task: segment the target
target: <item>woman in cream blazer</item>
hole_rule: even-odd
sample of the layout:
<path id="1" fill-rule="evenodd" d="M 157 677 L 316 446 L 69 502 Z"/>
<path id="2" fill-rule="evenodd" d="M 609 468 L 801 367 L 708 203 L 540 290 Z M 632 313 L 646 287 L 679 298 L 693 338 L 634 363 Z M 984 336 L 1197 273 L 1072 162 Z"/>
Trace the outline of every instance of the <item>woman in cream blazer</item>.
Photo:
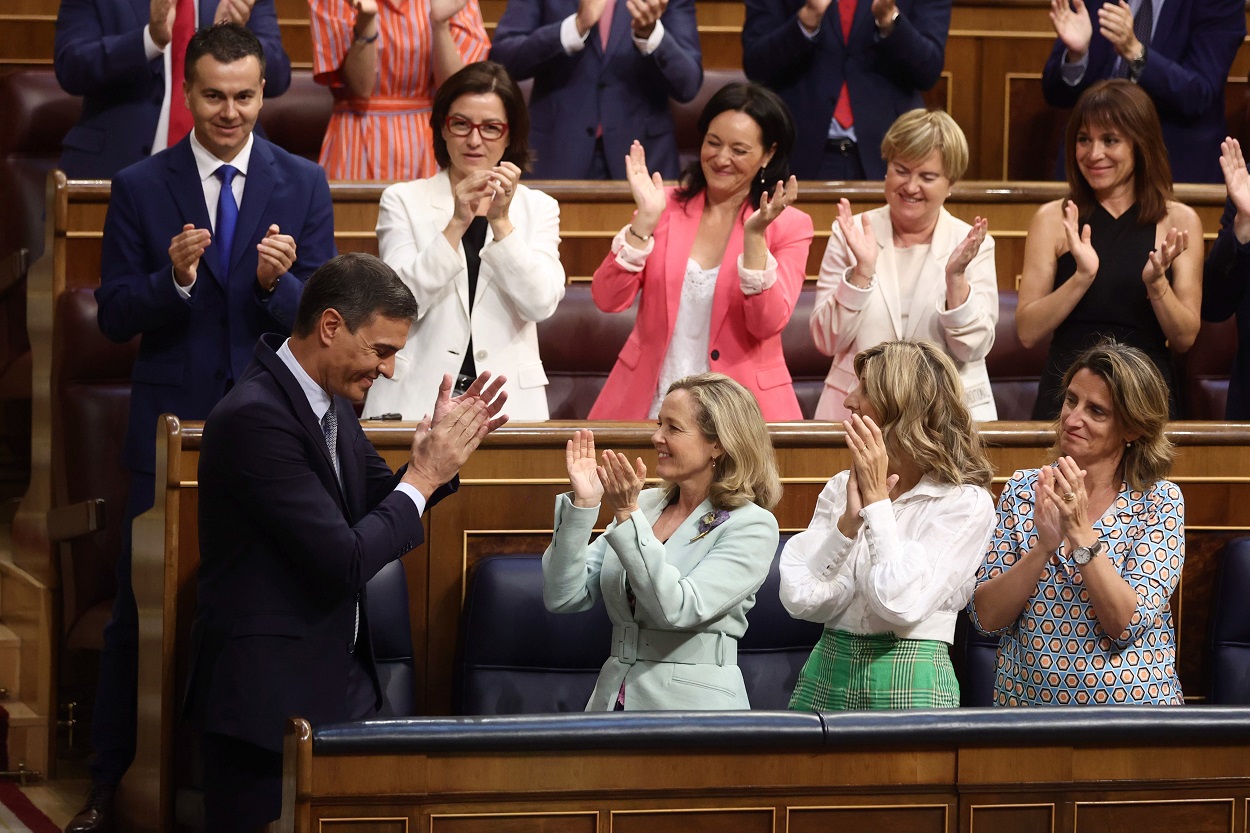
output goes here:
<path id="1" fill-rule="evenodd" d="M 442 85 L 432 111 L 437 124 L 445 124 L 435 139 L 435 149 L 445 170 L 427 179 L 392 185 L 382 193 L 377 230 L 380 254 L 413 292 L 420 308 L 404 348 L 398 353 L 393 378 L 378 377 L 369 393 L 363 415 L 369 417 L 394 412 L 414 421 L 431 412 L 443 374 L 458 378 L 470 340 L 477 371 L 487 370 L 506 377 L 507 411 L 512 420 L 546 420 L 549 414 L 545 389 L 547 378 L 539 355 L 536 323 L 552 316 L 565 291 L 565 273 L 559 258 L 559 206 L 554 199 L 517 182 L 529 154 L 525 144 L 528 122 L 519 90 L 499 65 L 484 62 L 467 66 Z M 459 210 L 466 211 L 468 185 L 481 181 L 477 212 L 489 218 L 481 253 L 471 316 L 464 239 L 454 249 L 447 237 Z M 481 137 L 482 127 L 505 118 L 504 137 L 492 140 Z M 509 230 L 502 239 L 496 239 L 497 229 Z M 467 128 L 467 136 L 452 133 Z"/>
<path id="2" fill-rule="evenodd" d="M 984 219 L 972 226 L 952 216 L 943 206 L 952 185 L 967 167 L 967 144 L 957 125 L 945 113 L 914 110 L 900 117 L 887 134 L 882 153 L 887 159 L 885 194 L 887 205 L 852 217 L 848 201 L 842 199 L 820 270 L 816 303 L 808 324 L 818 350 L 834 358 L 815 415 L 816 419 L 840 421 L 849 416 L 843 401 L 856 385 L 853 358 L 860 351 L 886 341 L 930 341 L 954 360 L 963 385 L 965 402 L 974 419 L 985 421 L 998 418 L 984 360 L 993 345 L 998 314 L 998 296 L 993 237 L 988 236 Z M 911 246 L 929 247 L 912 266 L 915 287 L 902 287 L 899 264 Z"/>

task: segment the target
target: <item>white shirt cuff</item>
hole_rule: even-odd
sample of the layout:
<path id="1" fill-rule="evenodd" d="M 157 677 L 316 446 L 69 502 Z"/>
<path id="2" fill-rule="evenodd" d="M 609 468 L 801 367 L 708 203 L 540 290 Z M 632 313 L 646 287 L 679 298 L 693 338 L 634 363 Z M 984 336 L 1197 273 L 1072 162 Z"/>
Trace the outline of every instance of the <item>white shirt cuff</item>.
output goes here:
<path id="1" fill-rule="evenodd" d="M 773 286 L 777 279 L 777 262 L 771 252 L 766 252 L 766 264 L 762 270 L 749 270 L 743 266 L 744 255 L 739 254 L 737 262 L 741 291 L 748 296 L 759 294 Z"/>
<path id="2" fill-rule="evenodd" d="M 563 20 L 560 30 L 560 41 L 565 52 L 570 55 L 580 52 L 585 46 L 586 40 L 590 33 L 589 29 L 584 36 L 578 34 L 576 22 L 576 14 L 567 17 Z"/>
<path id="3" fill-rule="evenodd" d="M 825 542 L 825 546 L 819 548 L 806 559 L 806 565 L 811 575 L 821 581 L 830 581 L 845 562 L 853 542 L 852 538 L 848 539 L 834 523 Z"/>
<path id="4" fill-rule="evenodd" d="M 410 484 L 401 481 L 395 488 L 395 491 L 401 492 L 409 497 L 413 502 L 416 507 L 419 514 L 423 514 L 426 507 L 426 498 L 422 495 L 420 491 Z"/>
<path id="5" fill-rule="evenodd" d="M 657 20 L 650 36 L 644 40 L 634 36 L 633 42 L 642 55 L 648 56 L 654 52 L 659 47 L 664 35 L 664 29 L 662 20 Z"/>
<path id="6" fill-rule="evenodd" d="M 192 280 L 191 284 L 184 286 L 178 283 L 173 274 L 173 270 L 171 266 L 171 280 L 173 280 L 175 287 L 181 297 L 185 300 L 189 300 L 191 296 L 191 291 L 195 284 L 195 279 Z"/>
<path id="7" fill-rule="evenodd" d="M 820 26 L 818 23 L 816 30 L 813 32 L 809 32 L 803 24 L 796 14 L 796 24 L 806 39 L 810 41 L 814 42 L 820 32 Z"/>
<path id="8" fill-rule="evenodd" d="M 164 54 L 166 50 L 156 45 L 150 33 L 150 25 L 145 25 L 143 29 L 143 35 L 144 49 L 147 60 L 151 61 Z"/>
<path id="9" fill-rule="evenodd" d="M 616 262 L 623 268 L 631 272 L 641 272 L 645 265 L 647 258 L 652 252 L 654 248 L 654 233 L 648 240 L 645 246 L 639 250 L 627 241 L 629 225 L 627 225 L 613 238 L 611 251 L 616 255 Z"/>

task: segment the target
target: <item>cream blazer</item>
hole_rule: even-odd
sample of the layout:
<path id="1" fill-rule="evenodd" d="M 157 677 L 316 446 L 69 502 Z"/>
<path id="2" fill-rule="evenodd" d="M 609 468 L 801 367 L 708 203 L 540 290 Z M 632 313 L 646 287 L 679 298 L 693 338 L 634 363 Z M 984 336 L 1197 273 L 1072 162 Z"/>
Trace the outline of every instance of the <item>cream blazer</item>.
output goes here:
<path id="1" fill-rule="evenodd" d="M 367 417 L 393 412 L 413 421 L 432 411 L 443 374 L 457 375 L 470 338 L 467 268 L 463 245 L 453 250 L 442 233 L 455 210 L 449 175 L 444 170 L 431 178 L 392 185 L 382 193 L 377 229 L 380 254 L 413 292 L 420 308 L 404 347 L 397 356 L 393 379 L 378 378 L 370 391 L 362 414 Z M 536 323 L 552 316 L 565 291 L 565 273 L 559 258 L 559 206 L 554 198 L 519 184 L 508 212 L 515 231 L 497 243 L 489 227 L 483 248 L 472 316 L 472 338 L 476 368 L 507 376 L 508 401 L 505 410 L 513 420 L 547 420 L 546 374 L 539 355 Z"/>
<path id="2" fill-rule="evenodd" d="M 900 297 L 889 207 L 885 206 L 866 212 L 879 247 L 875 278 L 869 287 L 861 290 L 845 279 L 856 261 L 839 226 L 835 221 L 819 274 L 816 303 L 809 320 L 810 332 L 819 351 L 834 358 L 815 412 L 815 419 L 841 421 L 849 415 L 842 402 L 857 383 L 853 363 L 857 352 L 888 340 L 928 341 L 944 349 L 957 365 L 964 388 L 965 402 L 975 420 L 986 421 L 998 419 L 984 359 L 993 346 L 998 315 L 998 299 L 994 239 L 988 235 L 965 273 L 971 287 L 968 299 L 956 309 L 945 310 L 945 266 L 952 252 L 972 228 L 942 208 L 935 228 L 929 257 L 920 274 L 916 292 L 909 298 Z M 901 314 L 905 304 L 910 314 L 904 331 Z"/>

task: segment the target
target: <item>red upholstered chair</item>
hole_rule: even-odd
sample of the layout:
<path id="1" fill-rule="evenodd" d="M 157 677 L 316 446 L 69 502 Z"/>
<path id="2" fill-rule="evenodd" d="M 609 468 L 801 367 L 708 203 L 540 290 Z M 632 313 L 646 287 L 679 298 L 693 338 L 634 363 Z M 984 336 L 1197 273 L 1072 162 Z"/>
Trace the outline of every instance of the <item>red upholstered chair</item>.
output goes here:
<path id="1" fill-rule="evenodd" d="M 747 80 L 742 69 L 705 69 L 702 86 L 694 99 L 684 104 L 670 99 L 670 111 L 674 119 L 679 157 L 682 168 L 697 158 L 702 142 L 702 136 L 697 126 L 698 118 L 712 95 L 731 82 Z"/>
<path id="2" fill-rule="evenodd" d="M 802 289 L 791 318 L 782 333 L 783 351 L 804 420 L 813 419 L 816 407 L 824 388 L 824 381 L 829 371 L 833 359 L 822 354 L 816 347 L 810 333 L 809 320 L 816 294 L 814 285 L 807 285 Z"/>
<path id="3" fill-rule="evenodd" d="M 1235 316 L 1218 323 L 1203 321 L 1194 345 L 1182 358 L 1184 367 L 1181 412 L 1183 418 L 1197 420 L 1224 420 L 1227 400 L 1229 376 L 1237 346 L 1238 337 Z"/>
<path id="4" fill-rule="evenodd" d="M 1015 318 L 1018 296 L 1016 291 L 999 291 L 999 318 L 996 328 L 995 344 L 986 359 L 987 369 L 994 395 L 999 421 L 1029 421 L 1037 397 L 1038 387 L 1049 347 L 1049 339 L 1033 348 L 1025 348 L 1016 336 Z"/>
<path id="5" fill-rule="evenodd" d="M 328 88 L 313 81 L 311 70 L 292 70 L 291 86 L 281 97 L 266 98 L 259 117 L 260 126 L 268 139 L 293 154 L 317 161 L 333 107 L 333 97 Z"/>
<path id="6" fill-rule="evenodd" d="M 569 286 L 564 297 L 551 317 L 537 324 L 540 352 L 548 379 L 547 396 L 551 420 L 586 419 L 634 325 L 636 305 L 621 313 L 608 314 L 601 311 L 593 304 L 589 283 L 578 283 Z"/>

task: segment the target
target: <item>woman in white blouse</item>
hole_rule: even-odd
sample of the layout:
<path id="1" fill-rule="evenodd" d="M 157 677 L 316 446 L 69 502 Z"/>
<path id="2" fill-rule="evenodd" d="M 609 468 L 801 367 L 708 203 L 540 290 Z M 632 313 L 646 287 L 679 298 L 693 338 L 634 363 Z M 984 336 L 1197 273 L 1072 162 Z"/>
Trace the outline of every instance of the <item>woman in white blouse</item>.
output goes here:
<path id="1" fill-rule="evenodd" d="M 538 351 L 536 323 L 552 316 L 565 291 L 565 273 L 559 258 L 559 207 L 555 200 L 518 182 L 529 159 L 529 118 L 521 91 L 499 63 L 479 62 L 464 67 L 440 86 L 432 107 L 435 156 L 443 170 L 431 178 L 393 185 L 382 193 L 377 229 L 380 254 L 414 293 L 420 308 L 405 346 L 397 356 L 393 378 L 379 377 L 369 393 L 363 413 L 367 418 L 395 412 L 412 421 L 432 412 L 441 379 L 448 373 L 462 393 L 482 369 L 506 377 L 507 409 L 512 420 L 547 420 L 546 376 Z"/>
<path id="2" fill-rule="evenodd" d="M 967 169 L 969 152 L 964 134 L 948 113 L 916 109 L 899 116 L 887 133 L 880 149 L 886 161 L 885 206 L 852 217 L 850 203 L 843 198 L 821 266 L 815 306 L 808 322 L 817 348 L 834 359 L 815 413 L 816 419 L 840 421 L 849 415 L 843 401 L 856 383 L 852 363 L 857 352 L 887 340 L 926 341 L 939 347 L 954 360 L 963 384 L 966 404 L 976 420 L 998 419 L 984 360 L 994 343 L 998 301 L 993 238 L 987 235 L 987 222 L 978 216 L 972 226 L 954 217 L 942 207 L 953 186 Z"/>
<path id="3" fill-rule="evenodd" d="M 995 525 L 994 504 L 987 490 L 992 470 L 964 399 L 956 368 L 947 355 L 929 343 L 891 341 L 868 349 L 855 356 L 854 369 L 858 383 L 844 402 L 851 416 L 843 423 L 853 466 L 832 478 L 821 492 L 810 527 L 790 540 L 780 559 L 781 602 L 794 617 L 824 623 L 825 630 L 800 674 L 789 708 L 828 710 L 957 707 L 960 693 L 947 650 L 953 639 L 957 613 L 966 603 Z"/>

